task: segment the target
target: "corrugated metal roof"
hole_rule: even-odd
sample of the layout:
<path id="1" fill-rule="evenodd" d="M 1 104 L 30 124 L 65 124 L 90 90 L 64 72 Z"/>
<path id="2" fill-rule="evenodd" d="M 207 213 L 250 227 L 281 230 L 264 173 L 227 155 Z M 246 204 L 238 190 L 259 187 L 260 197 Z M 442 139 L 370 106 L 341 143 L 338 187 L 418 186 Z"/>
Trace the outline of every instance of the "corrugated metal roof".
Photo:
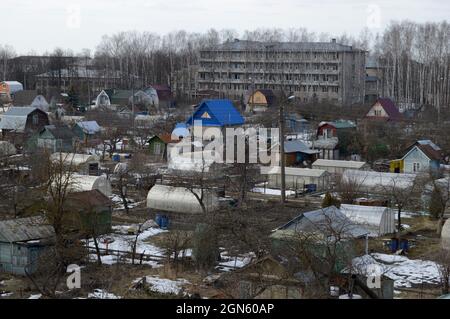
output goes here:
<path id="1" fill-rule="evenodd" d="M 316 154 L 320 152 L 316 150 L 311 150 L 305 143 L 299 140 L 292 140 L 290 141 L 285 141 L 284 147 L 285 153 L 290 153 L 299 152 L 307 154 Z"/>
<path id="2" fill-rule="evenodd" d="M 285 170 L 286 175 L 295 176 L 316 177 L 320 177 L 325 175 L 329 173 L 328 172 L 324 170 L 319 169 L 299 168 L 290 167 L 286 167 Z M 272 167 L 261 166 L 261 174 L 265 174 L 269 175 L 276 174 L 281 174 L 281 167 L 278 166 Z"/>
<path id="3" fill-rule="evenodd" d="M 368 163 L 364 162 L 354 161 L 334 160 L 318 159 L 312 164 L 313 168 L 314 166 L 327 167 L 338 167 L 342 168 L 359 169 L 364 167 Z"/>
<path id="4" fill-rule="evenodd" d="M 312 147 L 315 149 L 334 149 L 337 147 L 338 143 L 338 139 L 337 137 L 327 138 L 321 138 L 319 137 L 318 139 L 312 142 Z"/>
<path id="5" fill-rule="evenodd" d="M 215 99 L 213 100 L 204 100 L 189 119 L 187 122 L 187 124 L 193 125 L 196 120 L 202 121 L 203 126 L 216 126 L 212 124 L 216 120 L 218 124 L 222 126 L 233 125 L 240 125 L 244 124 L 245 120 L 240 113 L 235 107 L 231 101 L 227 99 Z M 210 111 L 213 118 L 209 119 L 202 118 L 203 112 L 207 109 Z"/>
<path id="6" fill-rule="evenodd" d="M 96 121 L 81 121 L 83 122 L 78 122 L 77 124 L 83 131 L 84 132 L 88 134 L 95 134 L 101 131 L 101 128 Z"/>
<path id="7" fill-rule="evenodd" d="M 10 107 L 0 118 L 0 129 L 11 130 L 18 132 L 23 132 L 25 128 L 28 115 L 34 111 L 39 109 L 33 107 Z"/>
<path id="8" fill-rule="evenodd" d="M 417 143 L 421 145 L 428 145 L 433 148 L 433 149 L 437 151 L 441 151 L 441 148 L 435 144 L 430 140 L 418 140 Z"/>
<path id="9" fill-rule="evenodd" d="M 345 45 L 333 42 L 265 42 L 241 40 L 230 42 L 226 42 L 214 48 L 215 50 L 238 51 L 246 51 L 250 50 L 261 51 L 294 51 L 317 52 L 324 52 L 322 51 L 336 52 L 363 51 L 358 49 L 353 49 L 352 46 Z"/>
<path id="10" fill-rule="evenodd" d="M 359 238 L 371 233 L 368 230 L 361 226 L 356 224 L 350 220 L 335 206 L 325 208 L 304 213 L 277 229 L 277 231 L 285 231 L 296 232 L 313 233 L 318 231 L 327 237 L 332 237 L 338 234 L 342 237 Z"/>
<path id="11" fill-rule="evenodd" d="M 45 218 L 41 217 L 28 217 L 30 218 L 25 218 L 1 221 L 0 222 L 0 242 L 8 242 L 10 243 L 44 239 L 49 238 L 54 236 L 54 231 L 53 227 L 46 222 Z"/>
<path id="12" fill-rule="evenodd" d="M 27 117 L 19 116 L 7 116 L 3 115 L 0 119 L 0 129 L 3 130 L 12 130 L 19 133 L 24 131 L 26 126 Z"/>
<path id="13" fill-rule="evenodd" d="M 4 113 L 3 116 L 27 116 L 31 113 L 37 109 L 38 108 L 33 107 L 26 106 L 22 107 L 10 107 L 7 112 Z"/>

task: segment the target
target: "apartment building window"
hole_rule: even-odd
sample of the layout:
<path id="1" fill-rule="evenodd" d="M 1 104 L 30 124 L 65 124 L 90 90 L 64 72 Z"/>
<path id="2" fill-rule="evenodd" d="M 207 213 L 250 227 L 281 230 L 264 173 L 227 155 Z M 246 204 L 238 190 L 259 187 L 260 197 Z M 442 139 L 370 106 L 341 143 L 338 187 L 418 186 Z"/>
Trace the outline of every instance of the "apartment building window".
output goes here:
<path id="1" fill-rule="evenodd" d="M 318 86 L 313 86 L 313 92 L 317 92 L 318 90 Z"/>
<path id="2" fill-rule="evenodd" d="M 328 88 L 324 86 L 323 88 L 322 86 L 322 91 L 323 93 L 327 93 L 328 92 Z"/>

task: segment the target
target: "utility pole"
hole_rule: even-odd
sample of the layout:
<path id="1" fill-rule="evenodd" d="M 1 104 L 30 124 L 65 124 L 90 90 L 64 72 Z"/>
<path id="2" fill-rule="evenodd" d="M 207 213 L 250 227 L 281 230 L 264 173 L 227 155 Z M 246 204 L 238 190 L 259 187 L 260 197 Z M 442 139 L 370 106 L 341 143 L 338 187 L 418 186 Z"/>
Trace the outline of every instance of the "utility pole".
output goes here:
<path id="1" fill-rule="evenodd" d="M 286 201 L 286 194 L 285 165 L 285 151 L 284 147 L 285 129 L 284 105 L 285 102 L 289 102 L 295 98 L 295 96 L 294 95 L 290 95 L 286 100 L 287 101 L 283 101 L 280 105 L 279 115 L 280 115 L 279 121 L 280 133 L 280 144 L 281 176 L 281 202 L 283 206 Z"/>
<path id="2" fill-rule="evenodd" d="M 133 133 L 133 137 L 134 139 L 135 131 L 135 104 L 134 97 L 135 99 L 134 94 L 135 94 L 134 91 L 134 81 L 133 79 L 132 94 L 132 125 Z"/>
<path id="3" fill-rule="evenodd" d="M 286 197 L 285 192 L 286 194 L 285 175 L 285 160 L 284 139 L 284 124 L 285 126 L 284 110 L 283 101 L 280 106 L 280 116 L 279 120 L 280 134 L 280 144 L 281 174 L 281 202 L 283 206 L 286 201 Z"/>

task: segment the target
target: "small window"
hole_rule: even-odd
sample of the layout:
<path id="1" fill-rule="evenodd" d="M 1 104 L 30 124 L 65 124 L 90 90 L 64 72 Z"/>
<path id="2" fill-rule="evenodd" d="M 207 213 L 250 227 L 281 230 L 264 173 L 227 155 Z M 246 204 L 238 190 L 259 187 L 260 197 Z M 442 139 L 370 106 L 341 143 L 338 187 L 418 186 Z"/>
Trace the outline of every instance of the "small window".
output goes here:
<path id="1" fill-rule="evenodd" d="M 211 117 L 208 112 L 205 112 L 201 117 L 205 119 L 211 119 Z"/>
<path id="2" fill-rule="evenodd" d="M 418 172 L 420 169 L 420 163 L 413 163 L 413 170 L 414 172 Z"/>
<path id="3" fill-rule="evenodd" d="M 156 143 L 154 149 L 155 156 L 156 155 L 160 155 L 161 153 L 161 145 L 160 143 Z"/>

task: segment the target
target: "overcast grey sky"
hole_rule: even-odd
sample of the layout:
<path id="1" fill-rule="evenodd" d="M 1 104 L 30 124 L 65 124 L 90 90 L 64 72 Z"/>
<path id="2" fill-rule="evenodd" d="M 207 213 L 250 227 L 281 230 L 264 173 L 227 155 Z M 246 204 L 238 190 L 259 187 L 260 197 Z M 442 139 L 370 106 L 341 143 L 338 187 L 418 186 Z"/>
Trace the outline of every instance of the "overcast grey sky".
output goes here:
<path id="1" fill-rule="evenodd" d="M 390 20 L 399 20 L 408 19 L 418 22 L 447 20 L 450 12 L 450 1 L 444 0 L 261 0 L 83 0 L 1 0 L 1 20 L 5 30 L 0 38 L 0 44 L 11 44 L 19 54 L 25 54 L 31 51 L 38 53 L 52 50 L 56 47 L 69 48 L 76 51 L 86 48 L 94 49 L 103 35 L 127 30 L 150 31 L 161 34 L 180 29 L 190 31 L 201 32 L 211 28 L 221 29 L 232 28 L 240 32 L 261 27 L 276 27 L 280 28 L 305 27 L 310 31 L 340 34 L 344 32 L 357 35 L 366 25 L 376 32 L 381 31 Z"/>

